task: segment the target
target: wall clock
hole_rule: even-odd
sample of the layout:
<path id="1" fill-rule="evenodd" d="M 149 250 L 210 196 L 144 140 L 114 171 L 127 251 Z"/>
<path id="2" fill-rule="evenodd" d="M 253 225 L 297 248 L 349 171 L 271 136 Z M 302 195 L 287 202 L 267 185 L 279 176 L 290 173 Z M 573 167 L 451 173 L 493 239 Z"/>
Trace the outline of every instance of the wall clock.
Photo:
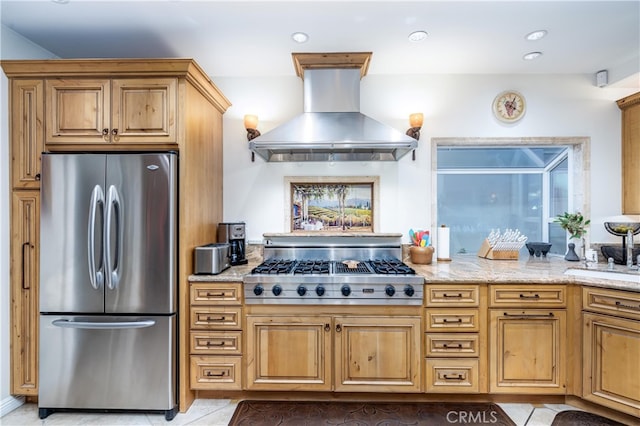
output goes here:
<path id="1" fill-rule="evenodd" d="M 500 93 L 495 98 L 493 102 L 493 110 L 495 117 L 502 121 L 510 123 L 518 121 L 524 116 L 526 109 L 526 103 L 523 95 L 513 90 L 509 90 Z"/>

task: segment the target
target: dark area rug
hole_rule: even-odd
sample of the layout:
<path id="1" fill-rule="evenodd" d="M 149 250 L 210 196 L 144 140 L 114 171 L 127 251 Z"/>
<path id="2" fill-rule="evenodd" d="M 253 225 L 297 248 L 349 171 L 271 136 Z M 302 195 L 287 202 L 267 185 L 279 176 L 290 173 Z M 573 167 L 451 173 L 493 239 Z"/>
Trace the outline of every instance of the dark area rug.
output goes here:
<path id="1" fill-rule="evenodd" d="M 625 426 L 624 424 L 598 415 L 582 411 L 568 410 L 570 411 L 563 411 L 556 415 L 552 423 L 552 426 Z"/>
<path id="2" fill-rule="evenodd" d="M 238 405 L 228 426 L 318 426 L 322 425 L 361 426 L 456 425 L 474 426 L 481 425 L 516 425 L 495 403 L 463 403 L 379 402 L 338 402 L 334 401 L 318 402 L 288 401 L 241 401 Z"/>

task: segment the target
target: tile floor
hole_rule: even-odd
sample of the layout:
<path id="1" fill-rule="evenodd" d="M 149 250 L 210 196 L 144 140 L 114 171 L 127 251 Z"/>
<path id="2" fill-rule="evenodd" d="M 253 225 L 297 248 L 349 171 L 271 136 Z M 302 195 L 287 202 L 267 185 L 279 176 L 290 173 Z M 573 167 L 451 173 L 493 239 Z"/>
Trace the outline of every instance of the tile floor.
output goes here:
<path id="1" fill-rule="evenodd" d="M 179 413 L 171 422 L 167 422 L 162 414 L 119 414 L 69 413 L 55 413 L 43 420 L 39 419 L 37 406 L 33 404 L 25 404 L 0 419 L 0 425 L 5 426 L 32 425 L 98 425 L 121 426 L 146 425 L 170 425 L 174 426 L 193 425 L 226 426 L 231 418 L 238 401 L 224 400 L 199 399 L 195 401 L 186 413 Z M 569 405 L 559 404 L 534 405 L 530 404 L 506 404 L 499 404 L 506 414 L 519 426 L 549 426 L 558 412 L 576 408 Z"/>

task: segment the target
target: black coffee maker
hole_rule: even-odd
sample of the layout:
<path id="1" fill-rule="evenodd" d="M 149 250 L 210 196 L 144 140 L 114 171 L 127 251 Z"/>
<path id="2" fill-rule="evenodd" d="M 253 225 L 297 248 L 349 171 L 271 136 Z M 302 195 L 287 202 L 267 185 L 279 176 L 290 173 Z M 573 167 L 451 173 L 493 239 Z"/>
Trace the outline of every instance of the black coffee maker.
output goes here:
<path id="1" fill-rule="evenodd" d="M 230 265 L 240 265 L 248 263 L 245 250 L 246 246 L 246 241 L 245 222 L 235 222 L 233 223 L 219 223 L 217 233 L 219 243 L 228 243 L 230 247 L 229 250 L 229 257 Z"/>

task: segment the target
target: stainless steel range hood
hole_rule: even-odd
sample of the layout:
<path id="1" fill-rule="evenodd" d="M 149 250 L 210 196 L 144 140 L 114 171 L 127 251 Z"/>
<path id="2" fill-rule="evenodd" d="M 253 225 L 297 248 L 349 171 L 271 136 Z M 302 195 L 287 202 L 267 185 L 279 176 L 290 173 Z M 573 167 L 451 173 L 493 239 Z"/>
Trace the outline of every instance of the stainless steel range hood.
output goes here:
<path id="1" fill-rule="evenodd" d="M 328 161 L 395 161 L 418 147 L 416 140 L 391 127 L 373 119 L 359 112 L 360 96 L 360 80 L 363 69 L 331 67 L 324 63 L 325 67 L 304 69 L 302 77 L 304 84 L 304 112 L 300 115 L 272 130 L 252 140 L 249 144 L 251 151 L 270 162 Z"/>

